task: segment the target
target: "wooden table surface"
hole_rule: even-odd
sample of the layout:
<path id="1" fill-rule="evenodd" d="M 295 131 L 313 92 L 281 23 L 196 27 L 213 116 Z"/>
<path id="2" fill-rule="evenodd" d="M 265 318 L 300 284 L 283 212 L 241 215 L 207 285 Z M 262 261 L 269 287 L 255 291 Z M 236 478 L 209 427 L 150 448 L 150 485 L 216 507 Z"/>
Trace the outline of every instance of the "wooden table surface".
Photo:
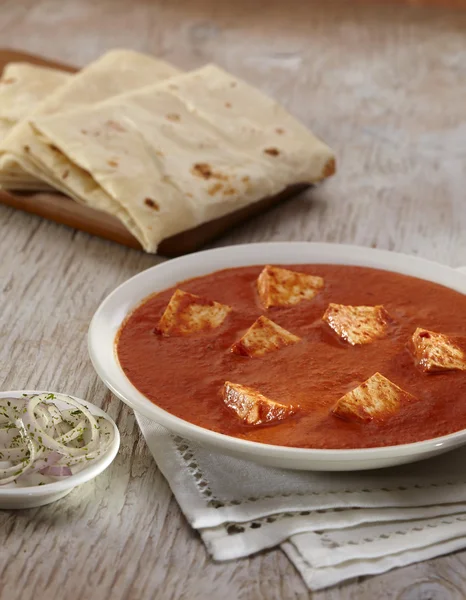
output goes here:
<path id="1" fill-rule="evenodd" d="M 466 264 L 466 13 L 345 2 L 288 0 L 162 0 L 0 0 L 0 45 L 39 53 L 81 66 L 112 46 L 128 47 L 156 54 L 187 70 L 212 60 L 274 95 L 338 151 L 339 175 L 314 192 L 308 193 L 252 221 L 220 240 L 217 245 L 276 240 L 305 240 L 349 243 L 406 252 L 454 265 Z M 455 600 L 466 597 L 466 551 L 311 595 L 283 553 L 275 550 L 233 563 L 212 563 L 197 535 L 190 529 L 147 450 L 130 411 L 107 391 L 92 369 L 86 350 L 86 330 L 97 305 L 116 285 L 162 260 L 0 206 L 0 374 L 3 389 L 35 388 L 69 392 L 103 406 L 117 422 L 123 438 L 120 454 L 106 473 L 59 502 L 40 509 L 0 513 L 0 596 L 1 600 L 136 599 L 235 599 L 248 600 L 313 597 L 317 600 Z"/>

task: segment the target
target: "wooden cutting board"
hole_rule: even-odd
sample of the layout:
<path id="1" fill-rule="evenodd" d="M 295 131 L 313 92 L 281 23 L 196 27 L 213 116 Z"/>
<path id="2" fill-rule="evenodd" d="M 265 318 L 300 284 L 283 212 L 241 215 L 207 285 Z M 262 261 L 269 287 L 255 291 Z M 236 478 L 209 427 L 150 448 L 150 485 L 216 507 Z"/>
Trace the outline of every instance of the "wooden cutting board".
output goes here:
<path id="1" fill-rule="evenodd" d="M 0 203 L 13 207 L 97 236 L 137 249 L 141 249 L 140 244 L 115 217 L 79 204 L 67 197 L 57 193 L 24 193 L 0 191 Z M 166 256 L 173 257 L 195 251 L 235 226 L 308 188 L 308 184 L 299 184 L 288 188 L 276 196 L 268 197 L 242 209 L 166 239 L 159 246 L 158 253 Z M 0 73 L 6 64 L 13 61 L 20 61 L 62 69 L 69 72 L 77 72 L 75 68 L 34 55 L 4 49 L 0 49 Z"/>

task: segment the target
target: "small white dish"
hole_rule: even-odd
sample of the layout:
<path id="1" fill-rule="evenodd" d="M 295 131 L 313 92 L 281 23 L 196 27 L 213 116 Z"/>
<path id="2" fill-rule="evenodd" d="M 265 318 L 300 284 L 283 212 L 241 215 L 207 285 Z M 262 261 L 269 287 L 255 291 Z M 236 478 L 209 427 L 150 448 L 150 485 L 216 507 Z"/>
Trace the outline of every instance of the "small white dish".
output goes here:
<path id="1" fill-rule="evenodd" d="M 150 401 L 133 386 L 120 367 L 114 348 L 115 336 L 128 313 L 150 294 L 170 287 L 181 281 L 227 268 L 252 265 L 313 263 L 357 265 L 377 268 L 413 276 L 440 284 L 466 294 L 466 275 L 458 270 L 430 261 L 402 254 L 356 246 L 299 242 L 283 242 L 241 245 L 200 252 L 169 261 L 138 274 L 121 285 L 104 300 L 93 317 L 89 331 L 89 352 L 93 365 L 101 379 L 114 394 L 136 411 L 181 436 L 197 442 L 215 451 L 236 456 L 266 465 L 290 469 L 340 471 L 371 469 L 399 465 L 427 458 L 466 444 L 466 429 L 442 437 L 409 444 L 362 449 L 326 450 L 285 447 L 248 441 L 211 431 L 174 416 Z"/>
<path id="2" fill-rule="evenodd" d="M 23 486 L 14 483 L 0 486 L 0 509 L 23 509 L 37 507 L 48 504 L 62 498 L 69 493 L 76 487 L 94 478 L 106 469 L 113 461 L 118 451 L 120 443 L 120 437 L 116 424 L 104 411 L 87 401 L 71 396 L 76 402 L 84 404 L 93 415 L 104 417 L 113 425 L 114 435 L 113 439 L 105 453 L 97 459 L 89 461 L 89 464 L 77 473 L 48 484 L 32 486 Z M 46 391 L 21 390 L 0 392 L 0 398 L 20 398 L 25 394 L 34 394 L 51 393 Z M 57 407 L 60 402 L 56 401 Z"/>

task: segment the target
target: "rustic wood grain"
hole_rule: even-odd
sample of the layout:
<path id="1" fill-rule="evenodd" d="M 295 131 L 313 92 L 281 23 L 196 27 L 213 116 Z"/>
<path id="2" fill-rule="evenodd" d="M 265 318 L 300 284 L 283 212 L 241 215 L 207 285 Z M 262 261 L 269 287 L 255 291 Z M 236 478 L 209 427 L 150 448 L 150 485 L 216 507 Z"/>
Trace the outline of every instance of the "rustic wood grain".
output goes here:
<path id="1" fill-rule="evenodd" d="M 111 46 L 126 46 L 158 54 L 187 70 L 211 59 L 275 95 L 337 150 L 340 169 L 338 177 L 228 234 L 217 245 L 266 240 L 309 240 L 352 243 L 404 251 L 453 265 L 466 264 L 466 210 L 465 206 L 466 124 L 464 93 L 466 86 L 466 14 L 346 3 L 269 0 L 222 2 L 211 0 L 98 0 L 0 0 L 0 43 L 81 66 Z M 110 411 L 122 432 L 122 449 L 108 472 L 55 504 L 37 510 L 0 512 L 0 599 L 5 600 L 75 600 L 230 599 L 251 600 L 302 599 L 311 597 L 291 565 L 279 550 L 220 565 L 210 561 L 196 534 L 189 529 L 141 439 L 129 410 L 107 392 L 92 370 L 86 351 L 86 330 L 92 314 L 106 294 L 125 279 L 160 260 L 5 207 L 0 207 L 0 372 L 3 389 L 46 388 L 85 397 Z M 466 551 L 312 595 L 315 600 L 458 600 L 466 597 Z"/>

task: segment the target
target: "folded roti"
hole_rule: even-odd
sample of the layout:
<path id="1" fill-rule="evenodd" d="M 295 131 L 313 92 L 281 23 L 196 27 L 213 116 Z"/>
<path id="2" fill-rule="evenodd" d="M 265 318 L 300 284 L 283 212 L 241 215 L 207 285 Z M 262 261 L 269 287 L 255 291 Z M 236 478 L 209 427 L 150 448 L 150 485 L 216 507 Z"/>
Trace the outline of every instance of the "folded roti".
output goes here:
<path id="1" fill-rule="evenodd" d="M 156 58 L 132 51 L 117 49 L 109 52 L 74 75 L 65 74 L 66 82 L 57 88 L 38 105 L 33 112 L 33 116 L 52 114 L 62 111 L 93 104 L 119 94 L 161 81 L 179 73 L 175 67 Z M 37 142 L 27 122 L 23 120 L 14 127 L 0 144 L 0 182 L 14 179 L 22 181 L 41 181 L 69 194 L 65 186 L 61 186 L 61 180 L 43 174 L 29 158 L 28 153 Z M 42 148 L 35 148 L 35 152 L 50 153 L 50 149 L 46 146 Z"/>
<path id="2" fill-rule="evenodd" d="M 61 174 L 31 146 L 30 154 L 53 178 L 64 177 L 74 196 L 90 206 L 117 216 L 138 239 L 146 251 L 155 252 L 161 240 L 280 192 L 292 184 L 317 182 L 332 174 L 336 165 L 332 151 L 277 103 L 244 82 L 212 65 L 127 94 L 120 95 L 95 105 L 51 116 L 33 117 L 31 124 L 39 139 L 48 144 L 59 159 Z"/>
<path id="3" fill-rule="evenodd" d="M 0 143 L 16 124 L 30 114 L 33 110 L 43 99 L 66 81 L 71 75 L 60 70 L 19 62 L 14 62 L 6 65 L 0 79 Z M 11 168 L 1 180 L 1 184 L 5 187 L 27 189 L 30 184 L 34 184 L 35 179 L 27 175 L 23 175 L 22 171 L 16 168 Z M 49 186 L 43 185 L 43 189 L 50 189 Z"/>
<path id="4" fill-rule="evenodd" d="M 60 70 L 24 63 L 13 62 L 6 65 L 0 79 L 0 135 L 2 139 L 14 125 L 26 117 L 44 98 L 69 79 L 70 75 Z"/>

